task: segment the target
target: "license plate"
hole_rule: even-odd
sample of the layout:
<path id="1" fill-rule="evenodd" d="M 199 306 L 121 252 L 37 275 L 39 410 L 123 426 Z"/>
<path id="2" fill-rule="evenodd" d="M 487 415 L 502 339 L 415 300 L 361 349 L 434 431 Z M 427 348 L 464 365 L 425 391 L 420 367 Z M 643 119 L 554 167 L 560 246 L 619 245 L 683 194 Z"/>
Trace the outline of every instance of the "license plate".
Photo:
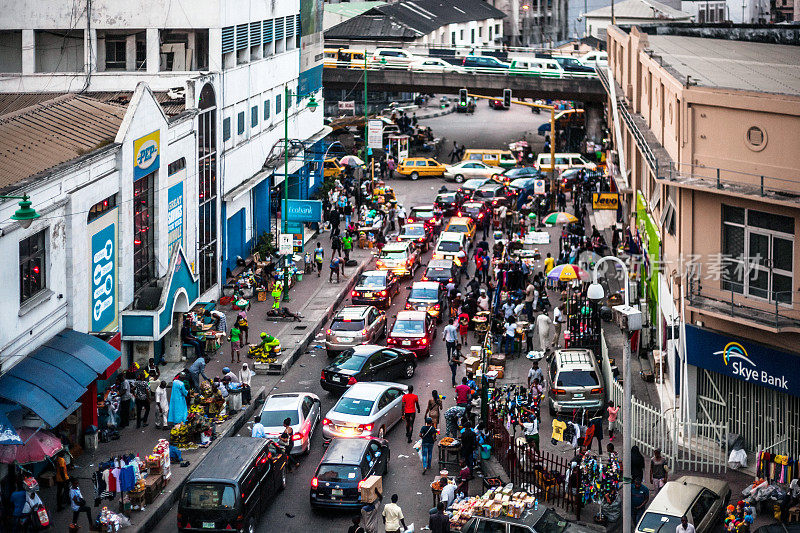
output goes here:
<path id="1" fill-rule="evenodd" d="M 584 397 L 584 395 L 582 394 L 574 394 L 573 397 L 575 399 L 583 399 Z"/>
<path id="2" fill-rule="evenodd" d="M 338 340 L 341 342 L 351 342 L 355 339 L 352 337 L 338 337 Z"/>
<path id="3" fill-rule="evenodd" d="M 338 376 L 337 379 L 338 382 L 343 383 L 345 383 L 349 380 L 344 376 Z"/>
<path id="4" fill-rule="evenodd" d="M 372 297 L 373 295 L 373 293 L 369 292 L 365 292 L 364 294 L 363 292 L 363 297 L 368 298 Z"/>
<path id="5" fill-rule="evenodd" d="M 402 341 L 402 345 L 405 346 L 409 346 L 411 345 L 411 341 Z"/>
<path id="6" fill-rule="evenodd" d="M 214 529 L 215 527 L 215 523 L 213 522 L 204 522 L 203 521 L 202 526 L 204 529 Z"/>
<path id="7" fill-rule="evenodd" d="M 332 496 L 336 496 L 340 497 L 343 496 L 343 489 L 332 489 L 331 494 Z"/>

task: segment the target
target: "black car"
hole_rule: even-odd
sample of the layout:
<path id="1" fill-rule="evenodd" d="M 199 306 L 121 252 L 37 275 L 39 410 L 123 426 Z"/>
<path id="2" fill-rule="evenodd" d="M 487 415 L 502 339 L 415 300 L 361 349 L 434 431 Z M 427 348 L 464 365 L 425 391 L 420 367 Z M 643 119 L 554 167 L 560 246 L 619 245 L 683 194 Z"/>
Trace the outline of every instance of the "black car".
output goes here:
<path id="1" fill-rule="evenodd" d="M 182 532 L 199 531 L 254 531 L 260 515 L 276 492 L 286 487 L 286 458 L 282 448 L 272 441 L 264 439 L 247 437 L 225 437 L 212 448 L 189 476 L 182 489 L 178 505 L 177 518 L 177 529 Z"/>
<path id="2" fill-rule="evenodd" d="M 467 201 L 459 209 L 458 216 L 463 217 L 469 217 L 477 224 L 483 221 L 484 217 L 489 216 L 489 210 L 484 202 L 480 201 Z"/>
<path id="3" fill-rule="evenodd" d="M 494 175 L 493 180 L 506 184 L 514 180 L 524 178 L 538 178 L 542 179 L 546 176 L 533 166 L 527 166 L 525 167 L 514 167 L 504 170 L 502 173 Z"/>
<path id="4" fill-rule="evenodd" d="M 417 248 L 423 251 L 427 251 L 430 247 L 432 236 L 432 230 L 423 223 L 413 223 L 411 224 L 405 224 L 401 229 L 397 237 L 397 241 L 412 241 Z"/>
<path id="5" fill-rule="evenodd" d="M 566 73 L 583 74 L 594 74 L 596 69 L 585 65 L 577 59 L 569 57 L 562 57 L 554 56 L 551 58 L 559 63 L 559 64 Z"/>
<path id="6" fill-rule="evenodd" d="M 514 533 L 539 533 L 548 532 L 571 533 L 589 533 L 596 530 L 591 528 L 571 522 L 562 517 L 553 509 L 541 505 L 537 510 L 527 509 L 519 519 L 504 516 L 494 517 L 472 517 L 461 529 L 461 533 L 487 533 L 491 532 L 504 533 L 509 530 Z"/>
<path id="7" fill-rule="evenodd" d="M 387 440 L 379 438 L 336 438 L 331 441 L 316 470 L 310 486 L 310 503 L 313 508 L 358 509 L 362 506 L 360 488 L 362 481 L 373 475 L 384 476 L 388 471 L 390 452 Z"/>
<path id="8" fill-rule="evenodd" d="M 396 276 L 390 271 L 384 270 L 372 270 L 363 272 L 359 277 L 351 293 L 351 300 L 354 305 L 374 305 L 378 307 L 388 308 L 391 304 L 392 297 L 399 292 L 399 283 Z"/>
<path id="9" fill-rule="evenodd" d="M 472 201 L 484 202 L 489 207 L 494 207 L 500 204 L 500 200 L 499 199 L 507 196 L 508 188 L 501 184 L 495 182 L 491 182 L 483 185 L 473 192 L 472 197 Z"/>
<path id="10" fill-rule="evenodd" d="M 434 202 L 434 207 L 442 212 L 444 216 L 452 216 L 457 212 L 458 208 L 464 200 L 464 197 L 462 193 L 458 191 L 450 191 L 446 192 L 438 193 Z"/>
<path id="11" fill-rule="evenodd" d="M 457 285 L 460 284 L 461 272 L 454 264 L 452 260 L 442 259 L 434 259 L 429 262 L 421 281 L 438 281 L 443 287 L 451 281 L 455 281 Z"/>
<path id="12" fill-rule="evenodd" d="M 402 377 L 407 378 L 413 376 L 416 365 L 416 357 L 413 352 L 400 348 L 391 348 L 375 345 L 359 345 L 344 351 L 322 370 L 320 377 L 320 384 L 323 389 L 329 392 L 342 393 L 350 386 L 360 381 L 390 381 Z M 409 372 L 409 365 L 413 366 Z"/>

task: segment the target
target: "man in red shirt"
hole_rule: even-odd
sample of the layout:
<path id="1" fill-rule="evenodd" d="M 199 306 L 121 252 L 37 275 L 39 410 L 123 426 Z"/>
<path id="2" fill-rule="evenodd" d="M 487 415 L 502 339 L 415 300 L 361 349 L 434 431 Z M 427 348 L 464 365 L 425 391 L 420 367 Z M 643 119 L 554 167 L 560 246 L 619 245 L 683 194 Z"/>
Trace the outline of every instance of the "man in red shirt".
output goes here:
<path id="1" fill-rule="evenodd" d="M 406 424 L 406 434 L 408 443 L 411 443 L 411 441 L 416 413 L 420 413 L 420 407 L 417 395 L 413 393 L 414 388 L 413 385 L 409 385 L 407 393 L 403 395 L 402 400 L 404 417 Z"/>
<path id="2" fill-rule="evenodd" d="M 469 403 L 471 398 L 472 392 L 471 388 L 467 384 L 468 380 L 466 376 L 462 378 L 462 383 L 455 388 L 456 396 L 456 400 L 457 406 L 466 408 Z"/>

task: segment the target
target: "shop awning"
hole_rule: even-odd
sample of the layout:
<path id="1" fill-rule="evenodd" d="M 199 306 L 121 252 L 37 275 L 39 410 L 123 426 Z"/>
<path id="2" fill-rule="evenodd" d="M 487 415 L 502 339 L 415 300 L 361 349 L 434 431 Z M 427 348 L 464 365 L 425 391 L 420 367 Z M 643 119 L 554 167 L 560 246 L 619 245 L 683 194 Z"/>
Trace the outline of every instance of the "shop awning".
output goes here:
<path id="1" fill-rule="evenodd" d="M 67 329 L 56 335 L 0 377 L 0 397 L 30 409 L 52 427 L 56 426 L 79 406 L 78 400 L 92 383 L 110 367 L 118 364 L 120 353 L 116 348 L 93 336 Z"/>

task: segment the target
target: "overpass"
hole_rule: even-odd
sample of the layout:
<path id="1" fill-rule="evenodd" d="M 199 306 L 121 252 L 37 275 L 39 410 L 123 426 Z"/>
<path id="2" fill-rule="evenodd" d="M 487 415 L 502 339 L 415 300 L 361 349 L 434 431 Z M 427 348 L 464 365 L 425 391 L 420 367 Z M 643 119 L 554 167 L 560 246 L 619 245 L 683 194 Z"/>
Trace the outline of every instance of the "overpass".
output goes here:
<path id="1" fill-rule="evenodd" d="M 503 89 L 511 89 L 514 98 L 552 99 L 557 100 L 573 100 L 588 103 L 605 104 L 607 96 L 601 82 L 595 77 L 548 78 L 507 74 L 498 72 L 490 73 L 424 72 L 426 71 L 385 68 L 369 68 L 368 73 L 369 90 L 376 91 L 403 92 L 417 92 L 435 94 L 458 94 L 459 89 L 466 88 L 471 92 L 491 96 L 502 96 Z M 363 82 L 364 69 L 344 68 L 323 68 L 323 84 L 324 88 L 343 89 L 351 89 Z"/>

